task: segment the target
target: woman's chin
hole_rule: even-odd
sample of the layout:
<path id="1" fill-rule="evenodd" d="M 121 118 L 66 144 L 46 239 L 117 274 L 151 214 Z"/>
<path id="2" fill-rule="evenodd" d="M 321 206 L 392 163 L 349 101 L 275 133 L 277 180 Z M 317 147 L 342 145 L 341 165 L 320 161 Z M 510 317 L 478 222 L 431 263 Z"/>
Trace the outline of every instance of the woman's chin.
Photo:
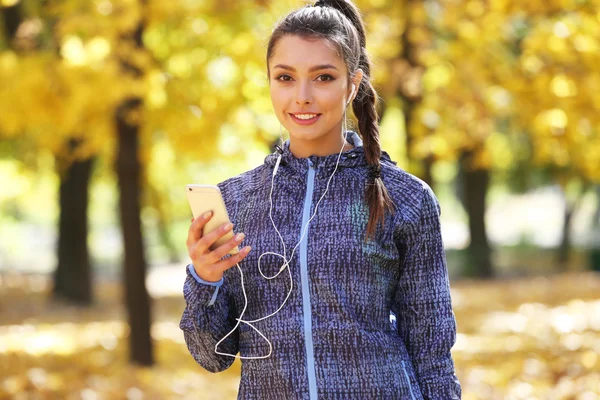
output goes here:
<path id="1" fill-rule="evenodd" d="M 306 130 L 297 130 L 295 131 L 290 131 L 290 134 L 291 140 L 295 140 L 308 142 L 312 142 L 318 140 L 323 136 L 325 136 L 320 132 L 310 132 Z"/>

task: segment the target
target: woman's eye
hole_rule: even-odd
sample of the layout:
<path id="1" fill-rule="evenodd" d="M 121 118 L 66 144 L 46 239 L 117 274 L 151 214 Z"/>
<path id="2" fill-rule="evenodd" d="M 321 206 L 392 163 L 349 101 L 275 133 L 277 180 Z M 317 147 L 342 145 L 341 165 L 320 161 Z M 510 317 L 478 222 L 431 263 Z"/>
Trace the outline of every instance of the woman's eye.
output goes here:
<path id="1" fill-rule="evenodd" d="M 336 79 L 332 76 L 328 74 L 322 74 L 324 75 L 320 75 L 317 79 L 321 80 L 322 81 L 331 81 Z"/>
<path id="2" fill-rule="evenodd" d="M 280 75 L 276 77 L 276 80 L 283 81 L 290 81 L 291 79 L 292 78 L 288 75 L 287 75 L 283 74 L 285 75 Z"/>

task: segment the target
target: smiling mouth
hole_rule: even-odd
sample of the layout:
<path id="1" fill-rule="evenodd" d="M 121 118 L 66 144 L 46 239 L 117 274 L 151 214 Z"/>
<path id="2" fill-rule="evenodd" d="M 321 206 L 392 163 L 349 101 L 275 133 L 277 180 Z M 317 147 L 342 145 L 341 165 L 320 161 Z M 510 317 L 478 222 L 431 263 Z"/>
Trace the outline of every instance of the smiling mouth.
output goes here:
<path id="1" fill-rule="evenodd" d="M 289 114 L 295 122 L 304 125 L 313 123 L 317 121 L 321 114 L 313 113 L 293 114 Z"/>
<path id="2" fill-rule="evenodd" d="M 295 117 L 299 119 L 305 120 L 309 120 L 314 118 L 319 115 L 315 113 L 306 113 L 304 114 L 291 114 Z"/>

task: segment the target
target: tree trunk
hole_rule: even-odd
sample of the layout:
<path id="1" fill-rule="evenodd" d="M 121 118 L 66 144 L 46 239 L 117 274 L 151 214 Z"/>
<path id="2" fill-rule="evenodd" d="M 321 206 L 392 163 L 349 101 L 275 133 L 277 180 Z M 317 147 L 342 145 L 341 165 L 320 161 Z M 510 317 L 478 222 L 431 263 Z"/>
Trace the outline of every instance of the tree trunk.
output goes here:
<path id="1" fill-rule="evenodd" d="M 3 23 L 9 47 L 12 48 L 14 47 L 11 41 L 13 41 L 16 35 L 17 30 L 19 26 L 22 21 L 21 8 L 21 2 L 17 2 L 17 3 L 11 6 L 5 7 L 0 7 L 0 11 L 2 9 Z"/>
<path id="2" fill-rule="evenodd" d="M 574 214 L 576 213 L 587 190 L 589 185 L 584 182 L 581 187 L 574 201 L 569 201 L 567 194 L 563 189 L 564 204 L 565 202 L 563 217 L 563 222 L 561 242 L 557 250 L 556 259 L 557 269 L 559 272 L 563 272 L 567 270 L 570 257 L 571 243 L 571 225 Z"/>
<path id="3" fill-rule="evenodd" d="M 423 170 L 421 178 L 424 181 L 431 187 L 433 188 L 434 186 L 434 179 L 432 173 L 432 169 L 434 160 L 433 156 L 427 156 L 422 162 Z"/>
<path id="4" fill-rule="evenodd" d="M 154 364 L 153 348 L 151 337 L 151 304 L 145 283 L 147 263 L 145 259 L 141 223 L 141 166 L 138 149 L 139 145 L 140 123 L 139 117 L 130 118 L 141 115 L 143 100 L 138 97 L 132 97 L 123 101 L 116 111 L 115 117 L 118 139 L 118 153 L 116 163 L 120 197 L 120 216 L 124 247 L 124 264 L 123 269 L 125 289 L 125 301 L 130 331 L 129 337 L 130 361 L 135 364 L 149 366 Z M 145 49 L 142 39 L 145 23 L 142 17 L 134 31 L 121 37 L 125 41 L 133 41 L 139 50 Z M 130 74 L 136 78 L 143 79 L 143 71 L 126 59 L 121 59 L 120 64 L 124 73 Z M 146 0 L 139 0 L 140 8 L 146 8 Z"/>
<path id="5" fill-rule="evenodd" d="M 93 302 L 91 269 L 87 243 L 88 231 L 87 219 L 88 199 L 88 189 L 92 168 L 93 158 L 82 162 L 76 161 L 71 164 L 66 173 L 62 175 L 59 193 L 60 197 L 59 235 L 58 242 L 58 264 L 53 276 L 54 282 L 52 296 L 74 303 L 82 305 L 89 305 Z"/>
<path id="6" fill-rule="evenodd" d="M 574 213 L 574 206 L 565 200 L 565 205 L 563 215 L 563 222 L 561 242 L 558 249 L 557 254 L 557 266 L 559 271 L 566 271 L 569 260 L 571 243 L 571 223 L 572 217 Z"/>
<path id="7" fill-rule="evenodd" d="M 473 170 L 466 164 L 469 156 L 463 156 L 461 163 L 461 173 L 463 181 L 463 194 L 464 204 L 468 217 L 470 237 L 470 243 L 467 250 L 467 262 L 464 269 L 464 275 L 472 277 L 485 278 L 490 278 L 494 276 L 494 272 L 491 257 L 492 254 L 487 235 L 485 220 L 486 200 L 487 191 L 489 186 L 489 171 L 485 170 Z"/>
<path id="8" fill-rule="evenodd" d="M 421 161 L 411 159 L 413 143 L 413 138 L 410 132 L 411 123 L 414 117 L 414 111 L 422 100 L 422 84 L 421 80 L 424 69 L 418 58 L 416 46 L 408 39 L 413 29 L 418 28 L 411 18 L 413 8 L 417 7 L 420 0 L 408 0 L 406 3 L 407 17 L 406 26 L 401 38 L 403 48 L 403 52 L 401 56 L 409 65 L 398 92 L 403 101 L 403 111 L 405 119 L 405 143 L 408 165 L 418 169 L 414 172 L 429 185 L 433 187 L 433 179 L 431 171 L 434 159 L 432 154 Z"/>
<path id="9" fill-rule="evenodd" d="M 132 98 L 124 102 L 117 111 L 116 119 L 118 138 L 117 172 L 120 194 L 120 217 L 123 235 L 124 249 L 124 275 L 126 307 L 130 329 L 129 341 L 130 355 L 130 360 L 134 363 L 148 366 L 153 364 L 153 351 L 150 333 L 151 324 L 150 305 L 150 300 L 145 283 L 146 267 L 140 217 L 141 167 L 138 154 L 139 123 L 129 124 L 126 120 L 126 115 L 133 111 L 139 111 L 142 101 L 138 98 Z"/>
<path id="10" fill-rule="evenodd" d="M 61 299 L 78 305 L 89 305 L 93 302 L 92 277 L 87 241 L 88 227 L 87 223 L 88 195 L 89 185 L 94 158 L 83 161 L 73 161 L 65 171 L 60 171 L 61 180 L 59 191 L 59 203 L 60 211 L 58 233 L 57 255 L 58 261 L 56 269 L 53 274 L 53 286 L 51 296 L 56 299 Z M 1 14 L 8 44 L 11 49 L 18 52 L 27 50 L 27 46 L 17 41 L 17 31 L 24 19 L 22 1 L 8 7 L 0 7 Z M 66 145 L 71 153 L 78 145 L 77 140 L 70 140 Z M 54 46 L 54 50 L 58 53 L 59 46 Z"/>

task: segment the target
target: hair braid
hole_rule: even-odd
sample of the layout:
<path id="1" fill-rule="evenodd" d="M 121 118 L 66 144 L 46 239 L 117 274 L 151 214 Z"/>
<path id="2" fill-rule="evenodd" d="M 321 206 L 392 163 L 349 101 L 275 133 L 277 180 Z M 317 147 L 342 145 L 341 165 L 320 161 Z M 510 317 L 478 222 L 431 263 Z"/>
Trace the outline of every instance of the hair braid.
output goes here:
<path id="1" fill-rule="evenodd" d="M 367 185 L 365 192 L 365 197 L 370 210 L 369 220 L 367 226 L 367 237 L 373 235 L 379 223 L 384 224 L 386 211 L 394 212 L 394 205 L 385 186 L 381 177 L 381 168 L 380 164 L 381 150 L 379 134 L 379 119 L 377 111 L 378 100 L 378 96 L 369 79 L 370 66 L 366 52 L 361 57 L 361 67 L 365 73 L 359 89 L 360 96 L 358 96 L 353 103 L 353 109 L 358 121 L 359 131 L 363 139 L 363 144 L 366 158 L 369 165 L 369 170 Z"/>

